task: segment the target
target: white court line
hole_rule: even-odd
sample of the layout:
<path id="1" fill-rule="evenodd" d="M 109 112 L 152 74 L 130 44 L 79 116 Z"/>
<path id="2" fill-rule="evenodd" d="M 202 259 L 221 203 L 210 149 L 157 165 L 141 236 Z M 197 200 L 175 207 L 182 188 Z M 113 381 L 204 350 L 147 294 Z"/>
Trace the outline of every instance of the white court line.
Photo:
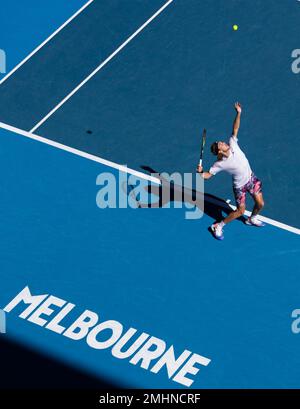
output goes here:
<path id="1" fill-rule="evenodd" d="M 296 234 L 300 235 L 300 229 L 293 227 L 269 218 L 261 215 L 258 216 L 259 220 L 260 220 L 266 223 L 291 232 Z M 249 211 L 247 210 L 243 213 L 247 216 L 251 216 L 252 213 Z M 236 206 L 229 204 L 230 207 L 234 210 L 236 210 Z"/>
<path id="2" fill-rule="evenodd" d="M 73 15 L 55 31 L 42 43 L 36 48 L 23 60 L 15 67 L 0 81 L 0 85 L 3 83 L 13 74 L 22 66 L 35 54 L 45 45 L 55 36 L 65 27 L 75 18 L 86 8 L 95 0 L 90 0 L 83 6 Z"/>
<path id="3" fill-rule="evenodd" d="M 2 128 L 15 133 L 29 138 L 57 148 L 71 153 L 76 155 L 90 160 L 104 165 L 110 167 L 117 169 L 125 173 L 128 173 L 143 179 L 156 183 L 160 184 L 160 179 L 147 175 L 143 173 L 129 168 L 125 165 L 121 165 L 102 158 L 79 150 L 49 139 L 45 138 L 24 130 L 15 127 L 4 123 L 0 122 L 0 128 Z"/>
<path id="4" fill-rule="evenodd" d="M 151 17 L 123 43 L 106 59 L 87 77 L 57 105 L 39 122 L 29 131 L 32 133 L 37 129 L 50 117 L 66 102 L 84 85 L 112 59 L 130 42 L 148 25 L 167 7 L 175 0 L 170 0 L 166 3 Z"/>
<path id="5" fill-rule="evenodd" d="M 107 160 L 102 158 L 79 150 L 62 144 L 20 129 L 4 123 L 0 122 L 0 128 L 2 128 L 15 133 L 29 138 L 46 144 L 65 151 L 87 159 L 121 171 L 125 173 L 131 174 L 139 178 L 161 185 L 161 180 L 155 177 L 144 174 L 146 173 L 139 172 L 122 165 Z M 300 229 L 285 224 L 264 216 L 259 216 L 259 219 L 266 223 L 287 231 L 300 235 Z M 216 205 L 220 206 L 225 207 L 226 202 L 212 198 L 208 196 L 205 200 Z M 246 211 L 245 214 L 249 216 L 252 212 Z M 229 205 L 234 211 L 236 207 L 232 205 Z"/>

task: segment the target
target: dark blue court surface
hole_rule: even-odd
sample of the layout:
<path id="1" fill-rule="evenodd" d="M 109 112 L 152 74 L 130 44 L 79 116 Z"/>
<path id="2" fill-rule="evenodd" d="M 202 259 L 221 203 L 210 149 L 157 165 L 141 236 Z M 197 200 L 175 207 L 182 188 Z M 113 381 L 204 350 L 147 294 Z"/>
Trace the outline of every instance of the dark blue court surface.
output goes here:
<path id="1" fill-rule="evenodd" d="M 168 348 L 173 344 L 176 358 L 186 349 L 211 360 L 207 366 L 198 364 L 199 374 L 186 376 L 193 380 L 190 388 L 298 388 L 300 376 L 300 336 L 291 331 L 292 311 L 300 307 L 299 230 L 276 228 L 277 221 L 299 228 L 299 180 L 298 163 L 299 95 L 300 75 L 292 73 L 292 50 L 300 47 L 300 5 L 297 1 L 256 0 L 251 2 L 208 0 L 174 0 L 102 68 L 63 103 L 64 99 L 158 10 L 167 2 L 162 0 L 95 0 L 0 85 L 0 144 L 1 188 L 0 307 L 4 307 L 27 285 L 33 295 L 49 294 L 76 305 L 63 324 L 68 328 L 85 309 L 97 313 L 101 322 L 112 320 L 122 323 L 125 332 L 131 327 L 164 341 Z M 145 173 L 151 168 L 159 172 L 194 172 L 197 163 L 202 129 L 207 127 L 208 141 L 204 162 L 208 168 L 213 159 L 209 153 L 209 142 L 229 137 L 234 116 L 233 102 L 240 99 L 244 107 L 239 141 L 249 157 L 255 171 L 263 179 L 266 204 L 264 216 L 275 220 L 262 229 L 249 227 L 239 220 L 226 227 L 224 242 L 213 240 L 207 228 L 229 208 L 223 201 L 232 197 L 230 177 L 219 175 L 207 183 L 203 218 L 195 220 L 185 219 L 186 209 L 101 209 L 96 205 L 98 175 L 104 172 L 127 179 L 128 175 L 117 170 L 119 164 L 127 164 L 131 169 Z M 7 316 L 7 337 L 71 367 L 121 386 L 138 387 L 178 388 L 185 386 L 169 378 L 165 366 L 157 374 L 112 355 L 111 348 L 99 350 L 90 347 L 84 339 L 76 341 L 19 317 L 25 305 L 15 307 Z M 27 3 L 28 21 L 19 32 L 11 25 L 3 43 L 11 69 L 85 4 L 80 1 L 47 2 L 39 9 L 35 0 Z M 23 137 L 36 135 L 64 144 L 64 150 Z M 7 21 L 22 2 L 16 0 L 7 11 Z M 113 167 L 97 162 L 97 157 L 115 162 Z M 146 184 L 147 176 L 140 176 L 141 183 Z M 239 30 L 232 31 L 232 24 L 238 24 Z M 70 148 L 81 150 L 75 156 Z M 95 155 L 90 161 L 85 153 Z M 53 316 L 61 310 L 55 306 Z M 21 11 L 16 20 L 22 21 Z"/>

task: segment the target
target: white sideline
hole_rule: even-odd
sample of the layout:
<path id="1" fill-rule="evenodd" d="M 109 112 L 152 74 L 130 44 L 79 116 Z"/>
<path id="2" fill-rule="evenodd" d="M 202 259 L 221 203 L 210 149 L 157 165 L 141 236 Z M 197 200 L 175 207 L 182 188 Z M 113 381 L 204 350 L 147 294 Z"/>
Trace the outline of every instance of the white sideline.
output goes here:
<path id="1" fill-rule="evenodd" d="M 58 104 L 43 118 L 29 131 L 32 133 L 37 129 L 50 117 L 66 102 L 84 85 L 97 73 L 111 60 L 130 42 L 148 25 L 168 6 L 175 0 L 170 0 L 166 3 L 139 28 L 124 42 L 107 58 L 87 77 L 75 88 Z"/>
<path id="2" fill-rule="evenodd" d="M 57 148 L 87 159 L 113 168 L 126 173 L 131 174 L 142 179 L 161 185 L 160 179 L 135 170 L 129 168 L 124 165 L 121 165 L 116 163 L 88 153 L 79 150 L 48 139 L 34 134 L 4 123 L 0 122 L 0 128 L 2 128 L 15 133 Z M 267 217 L 263 216 L 259 216 L 258 218 L 266 223 L 295 234 L 300 235 L 300 229 L 277 221 Z M 225 203 L 209 197 L 205 199 L 210 202 L 224 207 Z M 246 210 L 245 214 L 248 216 L 252 213 Z M 237 207 L 229 205 L 233 210 Z"/>
<path id="3" fill-rule="evenodd" d="M 90 0 L 84 5 L 54 32 L 43 42 L 36 48 L 24 59 L 8 73 L 5 77 L 1 79 L 0 84 L 1 85 L 2 84 L 13 74 L 22 66 L 34 55 L 45 45 L 55 36 L 65 27 L 75 18 L 87 7 L 95 0 Z"/>

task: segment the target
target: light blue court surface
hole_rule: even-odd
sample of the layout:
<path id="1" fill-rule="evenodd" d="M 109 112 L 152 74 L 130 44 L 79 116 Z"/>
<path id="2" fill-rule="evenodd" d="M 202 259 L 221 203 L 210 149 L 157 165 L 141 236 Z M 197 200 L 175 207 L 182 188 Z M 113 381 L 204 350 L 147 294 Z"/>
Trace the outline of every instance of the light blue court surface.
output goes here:
<path id="1" fill-rule="evenodd" d="M 27 285 L 34 294 L 51 294 L 76 305 L 76 311 L 66 322 L 87 309 L 98 313 L 101 321 L 114 320 L 163 340 L 174 347 L 177 356 L 186 349 L 212 360 L 193 379 L 192 388 L 298 388 L 300 376 L 300 335 L 291 331 L 292 311 L 300 307 L 299 236 L 271 225 L 261 229 L 250 228 L 238 220 L 226 228 L 224 242 L 217 242 L 207 231 L 218 211 L 206 203 L 204 218 L 192 221 L 184 219 L 185 209 L 98 209 L 96 177 L 103 172 L 119 173 L 115 169 L 0 128 L 1 201 L 0 304 L 1 309 Z M 229 134 L 234 114 L 231 104 L 239 98 L 245 105 L 239 138 L 264 184 L 267 205 L 264 215 L 299 228 L 299 178 L 296 155 L 300 77 L 291 72 L 291 50 L 298 47 L 300 7 L 296 2 L 255 1 L 243 6 L 238 1 L 174 0 L 165 10 L 72 97 L 35 130 L 36 134 L 140 171 L 145 165 L 159 171 L 193 171 L 198 160 L 199 140 L 203 126 L 208 129 L 209 143 L 219 136 Z M 0 121 L 26 131 L 34 127 L 106 58 L 166 2 L 157 0 L 96 0 L 0 86 Z M 20 308 L 7 314 L 7 337 L 56 359 L 122 386 L 139 387 L 177 388 L 183 386 L 169 379 L 165 368 L 156 374 L 111 355 L 110 350 L 98 350 L 88 347 L 85 341 L 74 341 L 19 318 Z M 20 32 L 11 24 L 0 48 L 6 48 L 10 69 L 17 64 L 85 3 L 79 1 L 46 3 L 38 9 L 35 2 L 31 0 L 27 4 L 27 23 L 22 26 L 22 14 L 17 2 L 9 6 L 5 20 L 17 10 Z M 230 180 L 219 176 L 205 187 L 207 193 L 226 199 L 230 197 Z M 232 24 L 239 24 L 238 32 L 232 32 Z M 205 162 L 212 162 L 207 148 Z"/>

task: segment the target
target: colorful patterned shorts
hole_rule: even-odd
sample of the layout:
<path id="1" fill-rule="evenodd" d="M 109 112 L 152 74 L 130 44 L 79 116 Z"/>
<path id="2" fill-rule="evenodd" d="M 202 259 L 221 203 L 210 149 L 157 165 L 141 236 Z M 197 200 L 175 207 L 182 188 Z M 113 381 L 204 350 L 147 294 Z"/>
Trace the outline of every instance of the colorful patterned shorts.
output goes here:
<path id="1" fill-rule="evenodd" d="M 248 183 L 243 186 L 239 188 L 233 188 L 235 198 L 237 206 L 240 207 L 241 205 L 245 205 L 246 201 L 246 192 L 248 192 L 253 198 L 253 196 L 262 192 L 262 182 L 256 177 L 254 173 L 252 173 L 251 177 Z"/>

